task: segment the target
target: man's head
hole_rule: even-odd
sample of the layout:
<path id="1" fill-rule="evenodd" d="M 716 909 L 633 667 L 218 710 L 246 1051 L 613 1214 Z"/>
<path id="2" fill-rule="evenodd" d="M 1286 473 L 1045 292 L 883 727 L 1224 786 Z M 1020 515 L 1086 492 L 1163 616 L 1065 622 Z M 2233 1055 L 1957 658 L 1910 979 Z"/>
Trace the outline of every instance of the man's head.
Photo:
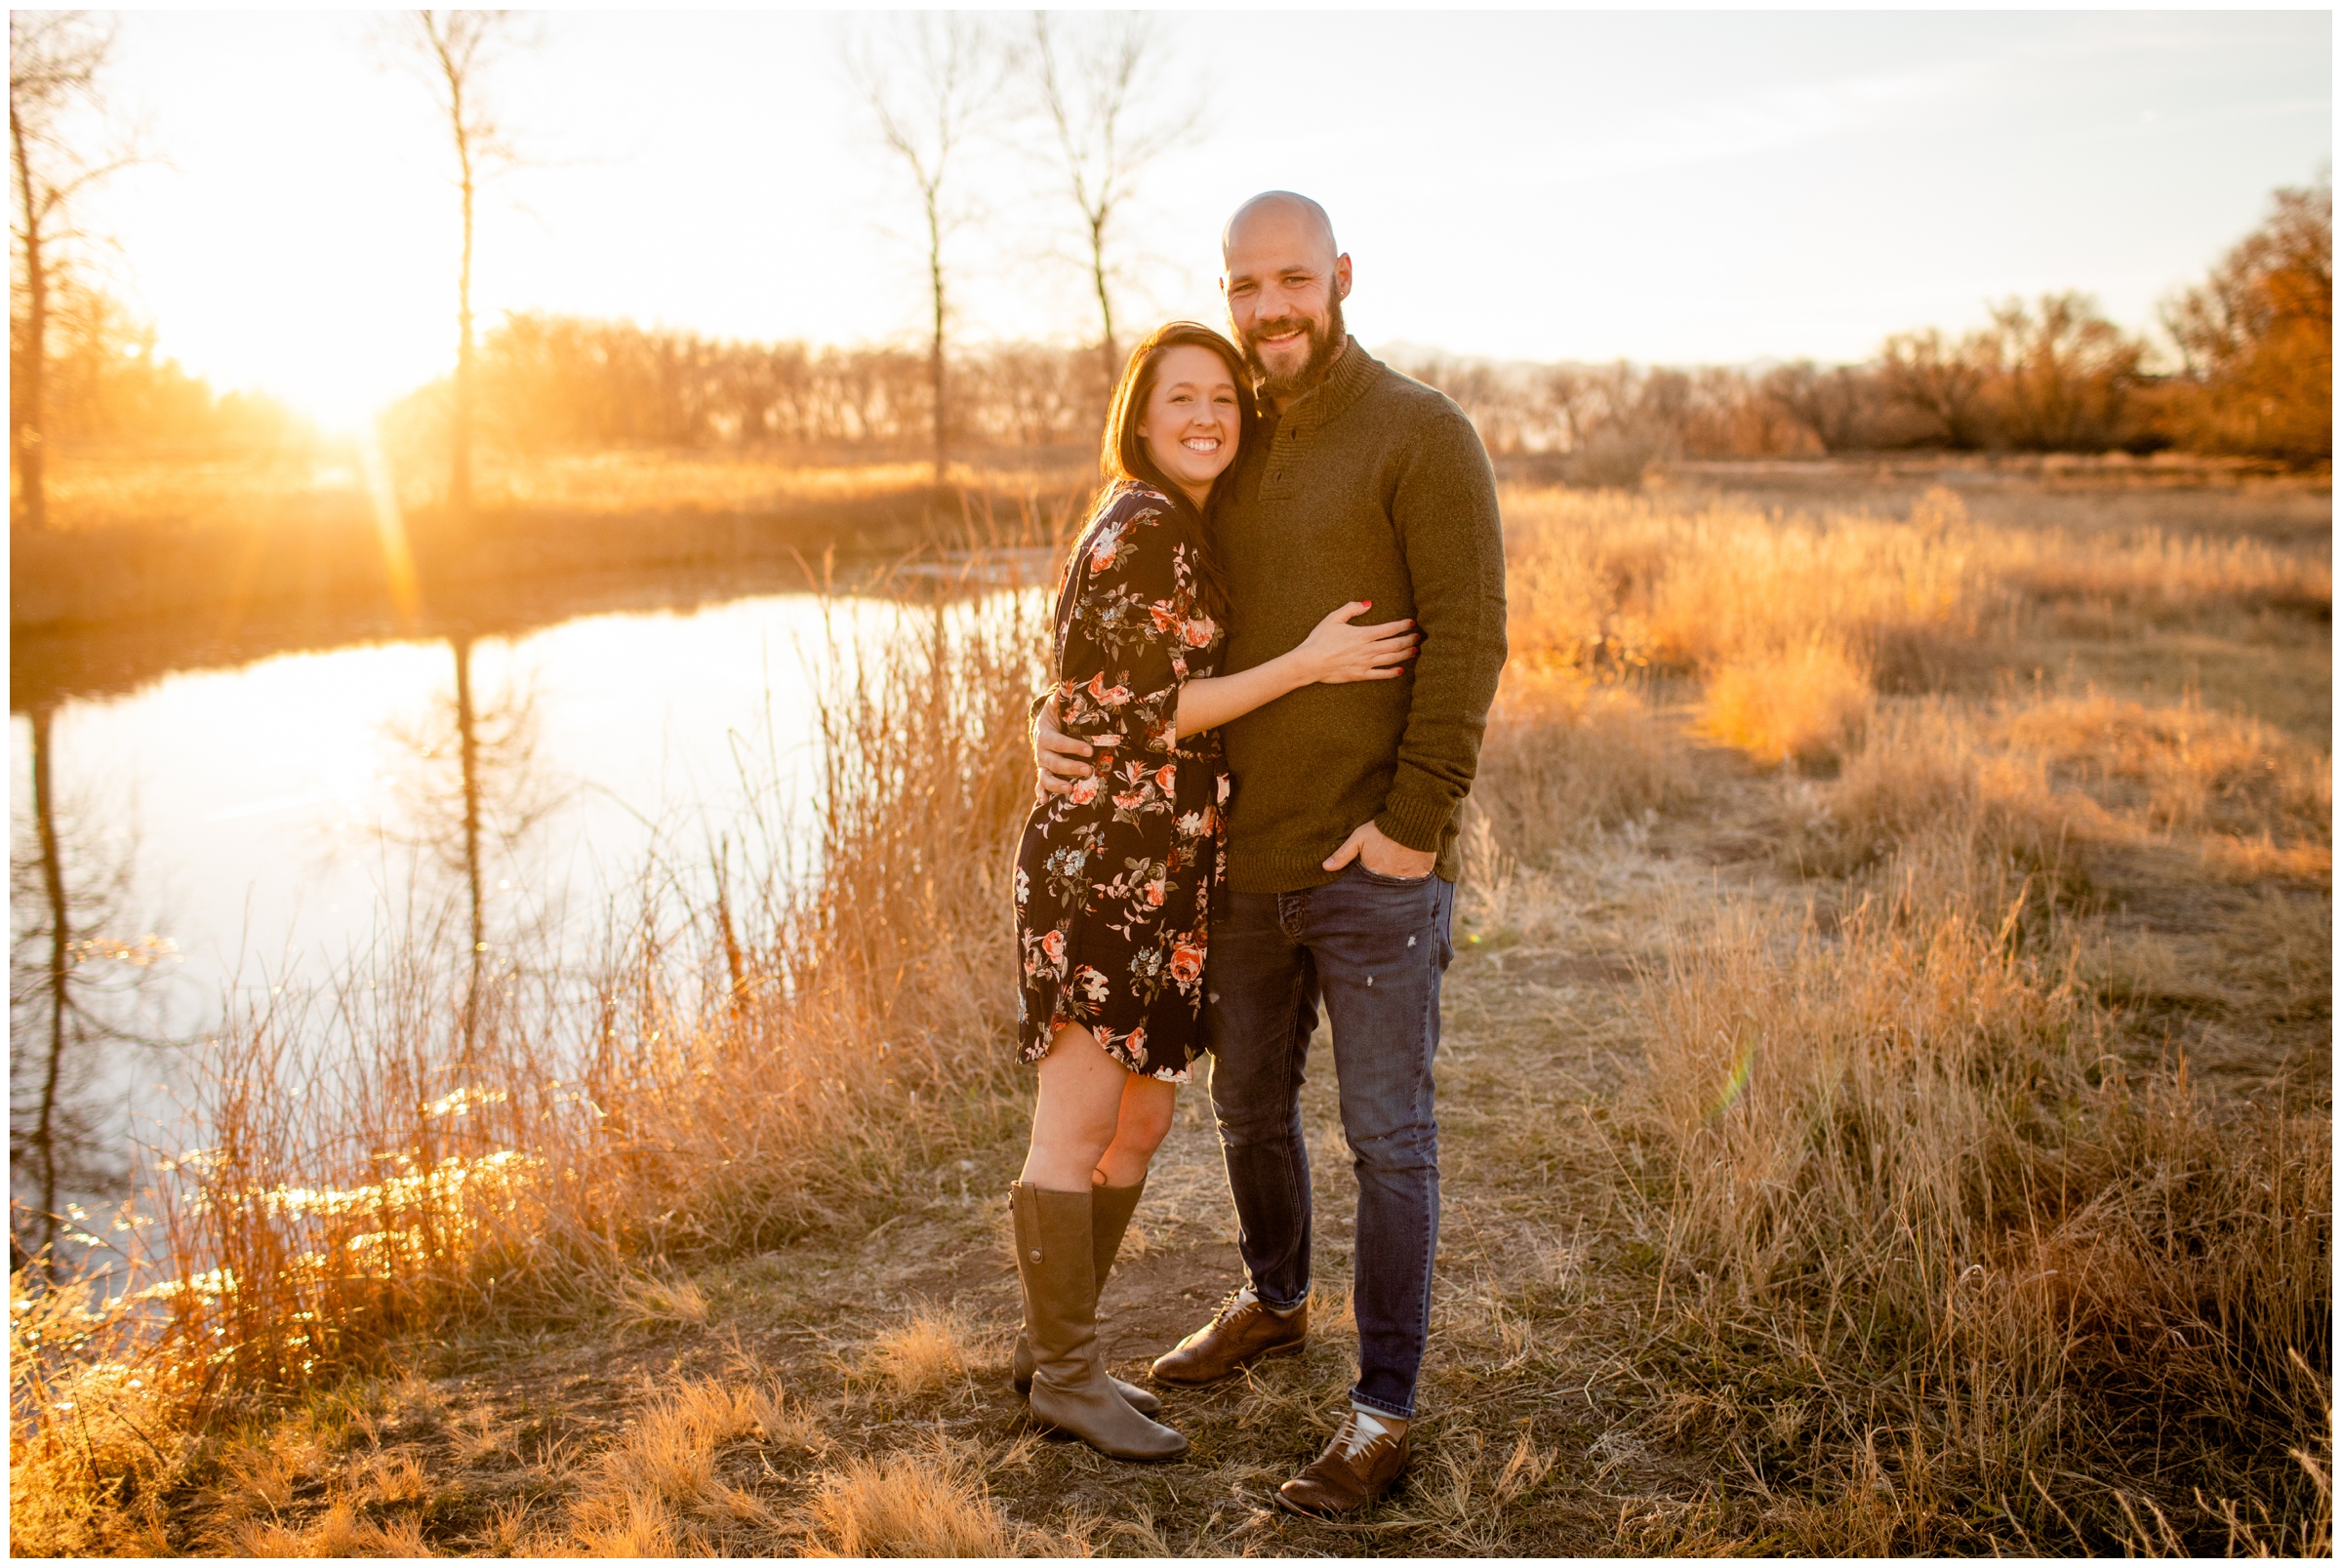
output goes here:
<path id="1" fill-rule="evenodd" d="M 1223 236 L 1224 271 L 1221 281 L 1232 333 L 1268 396 L 1289 398 L 1316 383 L 1347 342 L 1341 302 L 1352 289 L 1351 258 L 1339 252 L 1328 217 L 1315 201 L 1290 192 L 1270 191 L 1249 199 L 1229 221 Z"/>

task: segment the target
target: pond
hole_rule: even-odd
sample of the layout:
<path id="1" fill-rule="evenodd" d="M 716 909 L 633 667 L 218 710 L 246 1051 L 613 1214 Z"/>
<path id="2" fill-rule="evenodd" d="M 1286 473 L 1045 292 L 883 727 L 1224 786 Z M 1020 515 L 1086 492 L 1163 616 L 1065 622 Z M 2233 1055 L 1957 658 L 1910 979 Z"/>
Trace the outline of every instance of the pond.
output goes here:
<path id="1" fill-rule="evenodd" d="M 820 792 L 818 705 L 886 642 L 919 634 L 941 601 L 897 583 L 894 594 L 776 592 L 693 607 L 591 614 L 506 634 L 396 639 L 266 657 L 232 667 L 178 669 L 115 694 L 38 698 L 12 714 L 12 1239 L 37 1215 L 60 1214 L 84 1235 L 115 1201 L 134 1143 L 186 1147 L 198 1130 L 182 1125 L 186 1053 L 237 1004 L 260 1004 L 279 988 L 318 988 L 419 930 L 470 928 L 487 945 L 525 945 L 533 963 L 581 961 L 614 900 L 632 896 L 656 844 L 691 850 L 813 818 Z M 946 614 L 980 614 L 1005 596 L 1037 611 L 1046 560 L 992 562 L 989 587 L 952 593 Z M 792 869 L 812 869 L 816 845 L 801 832 L 788 839 Z M 746 823 L 751 795 L 767 821 Z"/>

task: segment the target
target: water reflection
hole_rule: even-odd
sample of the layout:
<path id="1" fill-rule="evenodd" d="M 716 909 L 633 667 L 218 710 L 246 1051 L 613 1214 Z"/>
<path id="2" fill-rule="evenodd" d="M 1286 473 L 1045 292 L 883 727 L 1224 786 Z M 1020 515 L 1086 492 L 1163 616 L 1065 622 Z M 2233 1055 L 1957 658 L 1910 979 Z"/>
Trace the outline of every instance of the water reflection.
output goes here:
<path id="1" fill-rule="evenodd" d="M 173 942 L 152 932 L 127 937 L 138 837 L 127 807 L 117 802 L 111 813 L 85 794 L 61 805 L 57 780 L 56 704 L 35 706 L 29 719 L 29 814 L 17 822 L 11 861 L 10 1111 L 12 1272 L 20 1266 L 50 1267 L 63 1238 L 93 1241 L 83 1205 L 120 1196 L 128 1174 L 124 1131 L 105 1092 L 121 1052 L 157 1043 L 158 995 L 166 986 L 178 955 Z"/>
<path id="2" fill-rule="evenodd" d="M 590 965 L 609 930 L 639 918 L 644 900 L 680 902 L 728 922 L 756 880 L 726 875 L 745 849 L 794 877 L 819 860 L 818 692 L 864 667 L 860 651 L 921 636 L 943 601 L 974 610 L 1021 581 L 1006 573 L 979 582 L 903 581 L 891 595 L 779 593 L 677 610 L 637 609 L 509 631 L 494 621 L 441 622 L 422 636 L 181 671 L 76 698 L 18 667 L 15 676 L 12 1124 L 21 1220 L 102 1191 L 124 1170 L 132 1126 L 168 1146 L 191 1146 L 187 1055 L 140 1049 L 134 1039 L 207 1040 L 231 1007 L 245 1015 L 352 980 L 359 993 L 402 952 L 471 952 L 471 962 L 451 969 L 442 1025 L 489 1047 L 499 1006 L 522 982 Z M 141 965 L 144 930 L 174 938 L 178 960 Z M 72 960 L 54 984 L 56 931 Z M 288 1059 L 293 1074 L 330 1064 Z M 98 669 L 77 655 L 56 668 Z M 1055 565 L 1036 557 L 1030 583 Z"/>
<path id="3" fill-rule="evenodd" d="M 497 691 L 481 699 L 474 678 L 475 637 L 461 631 L 446 639 L 454 668 L 451 695 L 422 725 L 396 718 L 385 724 L 386 739 L 421 765 L 399 777 L 396 813 L 385 817 L 379 830 L 387 838 L 427 851 L 427 863 L 454 879 L 467 916 L 468 974 L 461 1027 L 464 1059 L 468 1061 L 478 1034 L 481 996 L 490 955 L 502 944 L 489 927 L 487 889 L 489 835 L 497 856 L 514 875 L 499 878 L 503 889 L 529 879 L 526 852 L 541 825 L 562 805 L 566 792 L 552 784 L 539 761 L 540 722 L 533 680 L 525 673 L 510 673 Z"/>

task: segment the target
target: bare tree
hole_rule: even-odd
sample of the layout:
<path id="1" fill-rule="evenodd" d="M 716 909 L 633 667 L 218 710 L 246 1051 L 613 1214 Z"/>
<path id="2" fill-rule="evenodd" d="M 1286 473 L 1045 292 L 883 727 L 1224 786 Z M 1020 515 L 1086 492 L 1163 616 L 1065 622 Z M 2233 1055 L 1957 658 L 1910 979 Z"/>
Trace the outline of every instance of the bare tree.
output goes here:
<path id="1" fill-rule="evenodd" d="M 490 855 L 515 858 L 564 798 L 545 774 L 537 749 L 540 730 L 534 688 L 522 681 L 482 700 L 474 682 L 472 634 L 460 630 L 447 638 L 454 664 L 453 692 L 447 705 L 419 726 L 393 724 L 387 732 L 392 742 L 431 767 L 401 778 L 397 789 L 405 823 L 384 837 L 425 849 L 460 882 L 467 916 L 468 975 L 461 1023 L 464 1062 L 469 1064 L 476 1045 L 492 947 L 485 878 Z"/>
<path id="2" fill-rule="evenodd" d="M 1998 338 L 1999 422 L 2011 444 L 2025 451 L 2102 451 L 2117 443 L 2122 432 L 2125 401 L 2138 381 L 2146 345 L 2102 317 L 2092 297 L 2073 292 L 2043 295 L 2033 308 L 2014 297 L 1993 307 L 1993 334 Z"/>
<path id="3" fill-rule="evenodd" d="M 1122 372 L 1111 294 L 1121 270 L 1111 258 L 1119 232 L 1118 222 L 1145 170 L 1161 155 L 1194 139 L 1205 113 L 1202 94 L 1176 95 L 1176 79 L 1160 69 L 1164 44 L 1158 20 L 1146 13 L 1111 13 L 1069 23 L 1036 10 L 1023 59 L 1039 105 L 1055 133 L 1057 169 L 1079 214 L 1089 282 L 1100 312 L 1104 382 L 1110 393 Z"/>
<path id="4" fill-rule="evenodd" d="M 1834 455 L 1877 446 L 1881 438 L 1877 413 L 1880 398 L 1875 374 L 1866 366 L 1817 367 L 1813 362 L 1802 360 L 1773 368 L 1759 382 L 1759 393 L 1814 437 L 1825 453 Z"/>
<path id="5" fill-rule="evenodd" d="M 852 83 L 871 108 L 882 144 L 912 184 L 922 229 L 930 306 L 929 372 L 934 482 L 943 484 L 948 460 L 947 336 L 949 322 L 946 243 L 970 216 L 957 190 L 957 162 L 995 105 L 1001 76 L 998 53 L 981 19 L 964 13 L 914 13 L 894 18 L 889 31 L 849 50 L 845 65 Z"/>
<path id="6" fill-rule="evenodd" d="M 1991 334 L 1973 333 L 1956 342 L 1934 328 L 1889 336 L 1882 344 L 1879 362 L 1887 395 L 1936 422 L 1943 444 L 1954 450 L 1973 450 L 1985 445 L 1990 426 L 1990 392 L 1999 372 L 2000 340 Z"/>
<path id="7" fill-rule="evenodd" d="M 114 30 L 93 23 L 83 12 L 11 12 L 10 132 L 16 200 L 12 227 L 12 296 L 21 293 L 22 312 L 12 308 L 11 456 L 18 486 L 17 511 L 29 528 L 47 527 L 45 484 L 46 386 L 50 302 L 66 253 L 79 235 L 72 225 L 71 204 L 87 188 L 137 159 L 128 149 L 91 156 L 68 141 L 70 111 L 77 105 L 102 109 L 98 80 L 113 46 Z"/>
<path id="8" fill-rule="evenodd" d="M 71 1223 L 71 1196 L 96 1197 L 120 1191 L 122 1130 L 110 1111 L 105 1085 L 126 1052 L 172 1043 L 163 1031 L 172 1009 L 177 947 L 154 931 L 128 941 L 117 936 L 132 913 L 138 840 L 119 826 L 127 814 L 120 802 L 57 784 L 56 697 L 35 698 L 28 705 L 29 810 L 13 824 L 11 864 L 10 1120 L 12 1270 L 25 1260 L 52 1273 L 57 1244 Z"/>
<path id="9" fill-rule="evenodd" d="M 402 52 L 432 92 L 446 120 L 456 160 L 462 214 L 462 241 L 458 282 L 458 352 L 449 438 L 448 508 L 458 519 L 468 517 L 472 499 L 471 460 L 476 407 L 474 316 L 471 294 L 477 195 L 483 182 L 512 166 L 514 155 L 490 105 L 487 79 L 497 61 L 524 42 L 513 14 L 505 11 L 425 10 L 407 14 L 395 37 Z"/>

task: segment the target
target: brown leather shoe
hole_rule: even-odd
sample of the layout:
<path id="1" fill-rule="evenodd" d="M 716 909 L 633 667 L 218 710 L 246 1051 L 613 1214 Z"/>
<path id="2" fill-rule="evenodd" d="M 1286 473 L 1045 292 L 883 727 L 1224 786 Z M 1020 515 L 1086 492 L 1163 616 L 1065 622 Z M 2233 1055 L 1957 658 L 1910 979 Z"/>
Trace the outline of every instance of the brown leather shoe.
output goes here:
<path id="1" fill-rule="evenodd" d="M 1151 1364 L 1151 1377 L 1160 1382 L 1195 1387 L 1224 1379 L 1267 1356 L 1298 1352 L 1307 1342 L 1308 1308 L 1306 1300 L 1290 1313 L 1272 1312 L 1245 1290 L 1232 1292 L 1208 1325 L 1191 1334 Z"/>
<path id="2" fill-rule="evenodd" d="M 1279 1488 L 1275 1501 L 1290 1512 L 1327 1520 L 1359 1511 L 1386 1494 L 1397 1480 L 1411 1457 L 1410 1431 L 1404 1429 L 1367 1439 L 1357 1427 L 1354 1408 L 1319 1457 Z"/>

